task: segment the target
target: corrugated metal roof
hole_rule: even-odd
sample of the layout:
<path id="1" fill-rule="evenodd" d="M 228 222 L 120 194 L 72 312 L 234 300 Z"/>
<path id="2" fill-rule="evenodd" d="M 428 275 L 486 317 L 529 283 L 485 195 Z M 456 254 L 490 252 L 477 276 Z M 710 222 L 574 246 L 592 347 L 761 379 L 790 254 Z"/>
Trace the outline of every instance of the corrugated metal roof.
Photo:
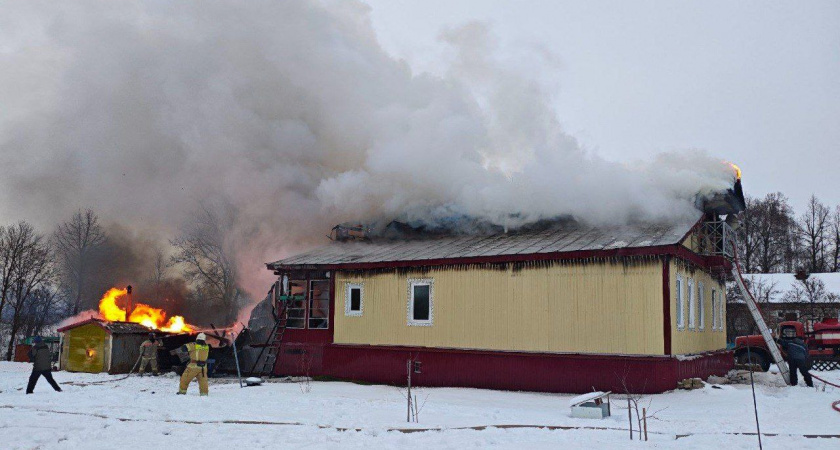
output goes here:
<path id="1" fill-rule="evenodd" d="M 522 231 L 485 235 L 468 235 L 436 236 L 423 239 L 400 240 L 396 239 L 381 240 L 373 239 L 368 242 L 334 242 L 307 252 L 267 264 L 271 268 L 278 266 L 308 266 L 373 263 L 401 262 L 516 255 L 534 255 L 583 251 L 649 247 L 678 244 L 697 222 L 683 222 L 677 224 L 610 227 L 585 227 L 575 224 L 534 231 Z"/>
<path id="2" fill-rule="evenodd" d="M 62 332 L 85 325 L 93 323 L 103 328 L 109 332 L 115 334 L 136 334 L 147 333 L 156 331 L 138 323 L 126 322 L 110 322 L 95 318 L 90 318 L 78 322 L 67 325 L 58 329 L 57 332 Z"/>

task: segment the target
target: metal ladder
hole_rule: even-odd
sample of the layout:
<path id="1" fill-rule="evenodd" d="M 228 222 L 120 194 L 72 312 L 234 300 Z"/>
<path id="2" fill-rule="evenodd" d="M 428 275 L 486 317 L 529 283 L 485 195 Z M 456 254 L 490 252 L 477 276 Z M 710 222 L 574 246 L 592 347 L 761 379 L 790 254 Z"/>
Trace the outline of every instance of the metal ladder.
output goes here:
<path id="1" fill-rule="evenodd" d="M 740 290 L 750 312 L 758 327 L 775 363 L 778 367 L 786 384 L 790 385 L 790 377 L 788 365 L 783 358 L 776 342 L 772 337 L 771 332 L 764 319 L 760 311 L 754 298 L 747 288 L 741 275 L 740 266 L 736 256 L 733 261 L 732 270 L 732 274 Z M 738 250 L 734 248 L 736 255 Z M 735 246 L 733 241 L 733 247 Z"/>
<path id="2" fill-rule="evenodd" d="M 250 376 L 255 376 L 272 375 L 280 350 L 288 319 L 288 313 L 287 302 L 292 298 L 288 296 L 278 296 L 278 302 L 276 303 L 279 308 L 279 313 L 273 309 L 272 312 L 275 319 L 275 322 L 267 340 L 264 344 L 250 371 Z"/>

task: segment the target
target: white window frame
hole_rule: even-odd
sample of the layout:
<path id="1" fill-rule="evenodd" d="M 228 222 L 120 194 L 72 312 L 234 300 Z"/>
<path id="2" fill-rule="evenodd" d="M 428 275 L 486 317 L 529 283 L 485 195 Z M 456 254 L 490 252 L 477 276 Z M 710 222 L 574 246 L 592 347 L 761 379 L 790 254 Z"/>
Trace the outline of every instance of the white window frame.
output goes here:
<path id="1" fill-rule="evenodd" d="M 407 306 L 407 325 L 412 326 L 432 326 L 434 317 L 434 280 L 430 278 L 426 278 L 422 279 L 408 279 Z M 429 320 L 414 320 L 414 286 L 429 286 Z"/>
<path id="2" fill-rule="evenodd" d="M 718 293 L 719 302 L 719 330 L 724 331 L 726 327 L 725 317 L 727 300 L 726 292 L 726 288 L 724 284 L 720 284 L 720 289 Z"/>
<path id="3" fill-rule="evenodd" d="M 675 294 L 676 306 L 676 324 L 678 330 L 682 330 L 685 328 L 685 324 L 684 301 L 683 297 L 684 289 L 684 281 L 682 275 L 677 275 L 676 282 Z"/>
<path id="4" fill-rule="evenodd" d="M 701 280 L 698 284 L 698 327 L 701 331 L 705 330 L 705 295 L 704 284 Z"/>
<path id="5" fill-rule="evenodd" d="M 713 288 L 711 292 L 712 297 L 711 308 L 712 306 L 713 319 L 712 330 L 716 331 L 719 327 L 719 312 L 717 293 L 717 289 Z"/>
<path id="6" fill-rule="evenodd" d="M 697 323 L 696 310 L 696 293 L 694 287 L 695 284 L 693 278 L 688 277 L 687 281 L 688 301 L 688 323 L 687 328 L 693 331 L 696 330 Z"/>
<path id="7" fill-rule="evenodd" d="M 353 283 L 355 282 L 345 282 L 345 316 L 352 317 L 359 317 L 363 315 L 364 307 L 364 282 Z M 351 309 L 352 304 L 351 299 L 351 293 L 353 289 L 359 289 L 360 293 L 360 299 L 359 310 L 355 311 Z"/>

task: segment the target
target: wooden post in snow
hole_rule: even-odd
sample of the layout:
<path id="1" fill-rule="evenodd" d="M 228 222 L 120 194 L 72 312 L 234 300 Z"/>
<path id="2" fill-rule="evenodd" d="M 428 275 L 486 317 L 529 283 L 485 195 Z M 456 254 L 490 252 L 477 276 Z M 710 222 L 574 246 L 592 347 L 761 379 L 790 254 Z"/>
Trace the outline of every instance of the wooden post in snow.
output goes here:
<path id="1" fill-rule="evenodd" d="M 647 429 L 647 425 L 646 408 L 643 408 L 643 416 L 644 436 L 644 440 L 647 441 L 648 441 Z"/>
<path id="2" fill-rule="evenodd" d="M 630 431 L 630 439 L 633 440 L 633 428 L 632 417 L 631 402 L 629 397 L 627 398 L 628 410 L 629 429 Z"/>
<path id="3" fill-rule="evenodd" d="M 411 422 L 412 403 L 411 398 L 412 400 L 411 391 L 411 361 L 410 358 L 407 362 L 407 422 Z"/>

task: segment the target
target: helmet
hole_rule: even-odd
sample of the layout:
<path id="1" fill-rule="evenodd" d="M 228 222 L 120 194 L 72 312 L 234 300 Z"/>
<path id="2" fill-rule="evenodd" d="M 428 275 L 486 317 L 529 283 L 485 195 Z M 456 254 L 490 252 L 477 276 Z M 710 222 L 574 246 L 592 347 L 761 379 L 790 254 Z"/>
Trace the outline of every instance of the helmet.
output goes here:
<path id="1" fill-rule="evenodd" d="M 33 338 L 33 342 L 36 344 L 38 344 L 42 343 L 43 340 L 41 336 L 36 336 Z"/>
<path id="2" fill-rule="evenodd" d="M 196 337 L 196 340 L 199 341 L 205 341 L 206 339 L 206 335 L 202 332 L 203 333 L 199 333 Z"/>

